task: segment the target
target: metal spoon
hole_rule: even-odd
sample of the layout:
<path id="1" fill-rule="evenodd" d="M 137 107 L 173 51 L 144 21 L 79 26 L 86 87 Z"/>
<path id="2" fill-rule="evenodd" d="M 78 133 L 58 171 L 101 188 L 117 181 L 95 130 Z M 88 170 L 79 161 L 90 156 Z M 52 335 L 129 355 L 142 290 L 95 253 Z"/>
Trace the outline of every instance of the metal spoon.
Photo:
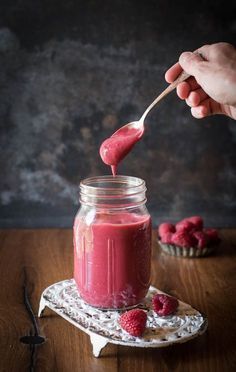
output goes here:
<path id="1" fill-rule="evenodd" d="M 151 103 L 145 111 L 142 116 L 138 121 L 134 121 L 127 124 L 118 129 L 112 136 L 116 135 L 115 136 L 121 132 L 123 132 L 134 128 L 135 129 L 140 133 L 138 137 L 139 139 L 142 135 L 144 131 L 144 121 L 146 117 L 151 110 L 157 103 L 171 92 L 176 88 L 178 84 L 184 81 L 190 77 L 191 76 L 184 71 L 182 71 L 182 72 L 174 82 L 168 85 L 166 89 Z"/>

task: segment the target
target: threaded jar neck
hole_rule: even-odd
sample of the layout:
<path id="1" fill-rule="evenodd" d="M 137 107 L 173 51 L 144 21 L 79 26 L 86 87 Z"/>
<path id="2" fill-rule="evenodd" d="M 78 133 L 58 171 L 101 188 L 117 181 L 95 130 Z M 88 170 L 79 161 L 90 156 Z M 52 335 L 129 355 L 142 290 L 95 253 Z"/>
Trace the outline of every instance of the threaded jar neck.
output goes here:
<path id="1" fill-rule="evenodd" d="M 115 177 L 111 176 L 101 176 L 88 178 L 80 182 L 80 200 L 81 204 L 86 205 L 94 206 L 104 208 L 130 208 L 141 205 L 146 203 L 146 188 L 145 181 L 139 178 L 135 177 L 127 176 L 122 176 L 120 175 Z"/>

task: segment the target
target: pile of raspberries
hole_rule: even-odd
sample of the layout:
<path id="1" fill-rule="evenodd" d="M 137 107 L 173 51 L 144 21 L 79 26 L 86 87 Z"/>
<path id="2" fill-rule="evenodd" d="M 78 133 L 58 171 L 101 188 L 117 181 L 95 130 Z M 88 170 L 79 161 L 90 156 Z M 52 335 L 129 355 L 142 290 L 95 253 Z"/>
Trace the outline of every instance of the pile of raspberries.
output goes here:
<path id="1" fill-rule="evenodd" d="M 159 225 L 158 232 L 160 243 L 174 245 L 187 248 L 194 247 L 202 249 L 202 248 L 216 244 L 220 242 L 219 236 L 217 230 L 209 228 L 204 228 L 203 219 L 199 216 L 194 216 L 183 219 L 174 225 L 170 223 L 163 223 Z"/>

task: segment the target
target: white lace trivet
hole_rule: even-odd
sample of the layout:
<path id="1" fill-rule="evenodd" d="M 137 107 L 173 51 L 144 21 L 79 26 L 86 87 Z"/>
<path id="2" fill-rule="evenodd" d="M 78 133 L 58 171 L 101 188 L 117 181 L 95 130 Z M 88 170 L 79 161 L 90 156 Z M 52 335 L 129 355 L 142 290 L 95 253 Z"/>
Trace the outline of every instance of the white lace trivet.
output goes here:
<path id="1" fill-rule="evenodd" d="M 173 315 L 165 317 L 158 316 L 152 309 L 151 304 L 151 300 L 154 294 L 159 293 L 164 293 L 151 286 L 146 297 L 138 307 L 147 311 L 147 327 L 142 337 L 134 337 L 130 335 L 120 327 L 119 322 L 120 314 L 124 311 L 110 310 L 102 310 L 90 306 L 82 300 L 77 290 L 74 279 L 59 282 L 52 285 L 45 289 L 41 296 L 38 316 L 41 316 L 46 306 L 89 335 L 93 348 L 93 352 L 94 356 L 98 357 L 101 351 L 108 343 L 112 343 L 121 345 L 139 347 L 161 347 L 168 346 L 175 343 L 183 343 L 203 333 L 207 327 L 207 319 L 199 312 L 186 303 L 179 301 L 178 311 Z"/>

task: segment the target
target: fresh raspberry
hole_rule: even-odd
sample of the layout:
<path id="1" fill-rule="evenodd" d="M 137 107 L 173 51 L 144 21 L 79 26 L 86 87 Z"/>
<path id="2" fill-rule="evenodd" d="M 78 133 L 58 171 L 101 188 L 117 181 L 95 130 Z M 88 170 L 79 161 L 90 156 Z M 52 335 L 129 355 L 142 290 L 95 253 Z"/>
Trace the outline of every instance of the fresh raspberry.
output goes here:
<path id="1" fill-rule="evenodd" d="M 158 231 L 159 235 L 161 238 L 168 233 L 174 233 L 175 231 L 175 226 L 173 224 L 167 223 L 163 223 L 159 225 L 159 227 Z"/>
<path id="2" fill-rule="evenodd" d="M 164 233 L 161 239 L 161 242 L 165 244 L 172 244 L 172 237 L 173 233 L 169 232 L 168 231 L 165 235 Z"/>
<path id="3" fill-rule="evenodd" d="M 214 244 L 214 243 L 216 244 L 220 242 L 220 237 L 219 239 L 218 231 L 215 229 L 207 228 L 209 229 L 205 229 L 204 231 L 207 236 L 208 240 L 210 244 Z"/>
<path id="4" fill-rule="evenodd" d="M 176 227 L 176 231 L 180 231 L 187 232 L 193 231 L 195 229 L 195 225 L 191 222 L 187 220 L 183 220 L 179 222 L 178 222 L 175 227 Z"/>
<path id="5" fill-rule="evenodd" d="M 202 230 L 203 228 L 203 219 L 199 216 L 191 216 L 193 217 L 189 217 L 183 220 L 186 220 L 192 223 L 197 229 L 198 230 Z"/>
<path id="6" fill-rule="evenodd" d="M 178 231 L 172 235 L 172 239 L 171 240 L 172 244 L 182 247 L 184 247 L 189 248 L 194 246 L 196 242 L 194 237 L 188 233 L 184 231 Z"/>
<path id="7" fill-rule="evenodd" d="M 193 233 L 194 238 L 197 240 L 197 247 L 201 249 L 207 246 L 208 242 L 208 239 L 207 234 L 206 234 L 202 231 L 197 231 Z"/>
<path id="8" fill-rule="evenodd" d="M 133 336 L 138 337 L 142 335 L 144 331 L 146 326 L 147 316 L 146 312 L 140 309 L 134 309 L 126 312 L 121 315 L 120 318 L 119 323 L 122 328 L 127 332 Z"/>
<path id="9" fill-rule="evenodd" d="M 167 295 L 161 294 L 157 294 L 153 296 L 152 303 L 154 311 L 160 316 L 167 316 L 173 313 L 177 310 L 178 306 L 178 300 L 175 298 Z"/>

